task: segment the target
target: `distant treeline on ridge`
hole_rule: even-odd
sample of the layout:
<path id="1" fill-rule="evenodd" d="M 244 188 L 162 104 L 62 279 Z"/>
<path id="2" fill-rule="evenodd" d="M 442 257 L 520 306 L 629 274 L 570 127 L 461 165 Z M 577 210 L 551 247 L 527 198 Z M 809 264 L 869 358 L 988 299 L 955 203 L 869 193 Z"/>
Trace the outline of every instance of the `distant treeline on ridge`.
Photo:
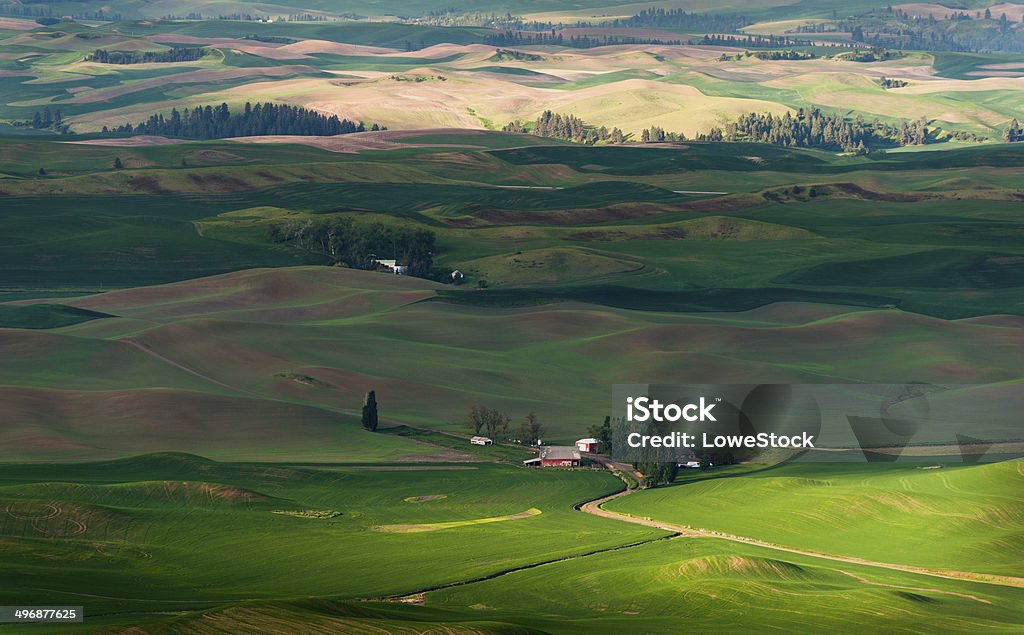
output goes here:
<path id="1" fill-rule="evenodd" d="M 541 45 L 560 46 L 581 49 L 595 48 L 605 46 L 629 44 L 634 45 L 682 45 L 688 43 L 682 39 L 643 38 L 630 36 L 604 35 L 574 35 L 566 36 L 562 33 L 554 31 L 537 32 L 513 31 L 509 30 L 486 35 L 483 39 L 484 44 L 500 47 L 509 46 Z"/>
<path id="2" fill-rule="evenodd" d="M 738 116 L 738 120 L 697 134 L 695 141 L 728 141 L 762 143 L 789 147 L 820 148 L 860 154 L 868 153 L 873 148 L 920 145 L 941 141 L 935 129 L 930 129 L 923 118 L 894 125 L 875 119 L 867 122 L 861 115 L 849 120 L 838 112 L 829 114 L 817 108 L 801 109 L 794 113 L 777 114 L 752 112 Z M 687 137 L 681 132 L 667 131 L 658 126 L 643 129 L 638 139 L 622 132 L 619 128 L 596 127 L 573 115 L 546 111 L 530 125 L 515 120 L 501 128 L 507 132 L 531 134 L 593 145 L 601 141 L 614 144 L 634 142 L 653 143 L 685 141 Z M 1015 119 L 1002 137 L 1008 142 L 1024 141 L 1024 130 Z M 983 141 L 986 137 L 960 131 L 950 138 L 961 141 Z"/>
<path id="3" fill-rule="evenodd" d="M 453 8 L 436 11 L 432 11 L 422 16 L 401 19 L 404 23 L 454 27 L 482 27 L 499 30 L 540 32 L 569 28 L 659 28 L 689 30 L 695 32 L 734 32 L 753 23 L 743 15 L 724 13 L 705 13 L 689 12 L 681 8 L 666 9 L 662 8 L 642 10 L 627 18 L 618 18 L 610 20 L 559 22 L 529 20 L 508 13 L 501 15 L 493 12 L 489 14 L 478 11 L 463 11 Z"/>
<path id="4" fill-rule="evenodd" d="M 212 139 L 245 136 L 286 135 L 317 136 L 329 136 L 367 131 L 363 122 L 356 122 L 301 107 L 268 103 L 246 103 L 242 112 L 231 112 L 227 103 L 216 106 L 200 106 L 180 111 L 173 109 L 167 118 L 162 113 L 153 115 L 145 122 L 136 125 L 128 124 L 111 129 L 104 127 L 103 132 L 168 136 L 199 139 Z M 375 124 L 369 129 L 376 130 L 382 129 Z"/>
<path id="5" fill-rule="evenodd" d="M 105 49 L 98 49 L 86 58 L 86 61 L 108 64 L 121 64 L 166 63 L 196 61 L 202 58 L 210 49 L 190 47 L 175 47 L 168 50 L 155 52 L 151 51 L 112 51 Z"/>

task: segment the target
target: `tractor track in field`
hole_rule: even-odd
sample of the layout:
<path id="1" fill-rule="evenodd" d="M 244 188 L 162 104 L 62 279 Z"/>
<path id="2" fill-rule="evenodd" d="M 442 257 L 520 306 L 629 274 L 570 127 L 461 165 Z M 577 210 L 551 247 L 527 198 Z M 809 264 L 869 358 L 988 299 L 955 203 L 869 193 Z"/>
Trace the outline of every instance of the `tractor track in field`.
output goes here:
<path id="1" fill-rule="evenodd" d="M 626 544 L 597 549 L 582 553 L 568 555 L 509 568 L 470 579 L 456 581 L 435 585 L 412 592 L 373 598 L 365 598 L 365 601 L 381 601 L 414 604 L 423 604 L 425 594 L 435 591 L 477 583 L 490 580 L 521 571 L 533 569 L 543 566 L 631 548 L 651 543 L 680 537 L 679 533 L 674 532 L 669 535 L 646 539 Z M 574 505 L 574 509 L 579 510 L 589 502 L 585 502 Z M 609 495 L 595 499 L 598 501 L 609 500 Z"/>
<path id="2" fill-rule="evenodd" d="M 636 491 L 627 489 L 611 495 L 581 504 L 576 508 L 580 511 L 594 515 L 673 532 L 676 536 L 696 538 L 715 538 L 768 549 L 833 561 L 948 579 L 966 581 L 1015 588 L 1024 588 L 1024 578 L 1001 575 L 928 568 L 908 565 L 880 562 L 857 557 L 832 554 L 806 549 L 775 544 L 757 539 L 655 520 L 649 517 L 638 517 L 623 513 L 608 510 L 601 507 L 606 503 Z"/>
<path id="3" fill-rule="evenodd" d="M 147 346 L 135 338 L 130 337 L 120 340 L 146 354 L 202 380 L 232 391 L 253 394 L 243 389 L 239 389 L 200 372 L 170 358 L 169 358 Z M 260 398 L 266 398 L 261 395 Z"/>

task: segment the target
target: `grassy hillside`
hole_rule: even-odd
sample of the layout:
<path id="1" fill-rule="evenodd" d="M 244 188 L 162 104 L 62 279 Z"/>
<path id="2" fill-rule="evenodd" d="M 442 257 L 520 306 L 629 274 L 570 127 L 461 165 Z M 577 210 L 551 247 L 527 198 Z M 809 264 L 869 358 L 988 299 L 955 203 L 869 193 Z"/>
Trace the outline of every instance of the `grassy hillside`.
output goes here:
<path id="1" fill-rule="evenodd" d="M 298 468 L 282 464 L 223 464 L 190 455 L 162 454 L 104 463 L 65 465 L 0 465 L 0 499 L 4 511 L 0 533 L 7 547 L 0 559 L 8 573 L 0 593 L 5 604 L 24 604 L 46 587 L 49 597 L 72 603 L 82 589 L 90 589 L 88 629 L 103 629 L 129 620 L 142 623 L 172 619 L 167 611 L 213 611 L 240 602 L 284 600 L 316 596 L 343 600 L 411 593 L 428 586 L 485 576 L 523 565 L 660 537 L 663 532 L 585 515 L 571 509 L 574 503 L 616 490 L 618 479 L 596 472 L 535 471 L 491 465 Z M 389 524 L 461 521 L 516 514 L 534 507 L 539 513 L 520 519 L 417 533 L 393 533 L 379 529 Z"/>
<path id="2" fill-rule="evenodd" d="M 1020 621 L 1020 590 L 915 576 L 873 568 L 842 564 L 706 539 L 681 538 L 528 570 L 473 585 L 436 591 L 426 596 L 427 607 L 500 617 L 511 614 L 533 627 L 560 633 L 585 633 L 636 630 L 651 633 L 675 633 L 681 622 L 696 630 L 719 632 L 724 625 L 752 624 L 760 629 L 793 632 L 827 629 L 858 632 L 867 623 L 900 633 L 920 630 L 1011 629 Z"/>
<path id="3" fill-rule="evenodd" d="M 329 263 L 328 254 L 270 241 L 271 230 L 281 224 L 345 218 L 432 231 L 437 238 L 436 264 L 465 272 L 469 284 L 452 297 L 464 304 L 521 304 L 573 300 L 655 310 L 746 310 L 773 301 L 805 301 L 891 307 L 948 318 L 1024 311 L 1019 292 L 1022 246 L 1015 178 L 1024 162 L 1023 148 L 1010 145 L 921 153 L 898 153 L 853 157 L 751 144 L 689 144 L 679 147 L 587 147 L 545 142 L 531 135 L 433 130 L 425 134 L 385 132 L 315 141 L 341 152 L 313 146 L 215 142 L 116 146 L 61 143 L 59 157 L 50 164 L 52 142 L 0 141 L 0 155 L 11 160 L 11 178 L 0 179 L 0 191 L 8 194 L 0 250 L 1 291 L 88 291 L 167 282 L 259 266 Z M 35 173 L 37 162 L 49 165 L 45 177 Z M 488 293 L 462 292 L 486 284 Z M 110 168 L 120 158 L 126 169 Z"/>
<path id="4" fill-rule="evenodd" d="M 362 433 L 357 420 L 366 390 L 376 389 L 384 425 L 405 423 L 466 433 L 469 408 L 477 403 L 500 409 L 512 416 L 514 430 L 529 411 L 537 412 L 550 440 L 573 441 L 608 413 L 609 385 L 656 378 L 661 382 L 904 382 L 908 380 L 963 383 L 1020 381 L 1018 327 L 1012 319 L 948 321 L 900 312 L 803 303 L 778 303 L 743 312 L 668 313 L 568 302 L 529 306 L 481 306 L 438 301 L 435 294 L 445 286 L 390 274 L 315 267 L 249 271 L 163 286 L 126 290 L 66 301 L 72 306 L 119 316 L 49 331 L 0 330 L 0 380 L 9 416 L 4 430 L 11 457 L 115 456 L 129 452 L 208 449 L 214 456 L 361 461 L 443 453 L 448 450 L 397 437 Z M 280 438 L 282 421 L 291 433 Z"/>
<path id="5" fill-rule="evenodd" d="M 811 47 L 818 57 L 808 60 L 764 60 L 743 56 L 743 47 L 624 44 L 587 49 L 525 45 L 523 56 L 504 56 L 485 43 L 496 31 L 482 28 L 366 21 L 270 22 L 219 20 L 137 20 L 85 26 L 75 22 L 0 33 L 0 84 L 6 97 L 0 100 L 0 120 L 25 121 L 43 107 L 59 108 L 74 131 L 87 133 L 143 121 L 156 112 L 224 102 L 241 107 L 246 101 L 273 100 L 401 129 L 448 127 L 495 130 L 514 120 L 530 122 L 547 109 L 574 114 L 594 126 L 618 127 L 637 141 L 643 129 L 654 125 L 693 137 L 753 111 L 778 114 L 816 107 L 888 122 L 925 117 L 936 137 L 946 140 L 956 132 L 974 133 L 996 142 L 1011 118 L 1024 118 L 1018 99 L 1020 56 L 913 52 L 894 60 L 856 63 L 835 56 L 845 48 Z M 197 61 L 122 65 L 84 61 L 95 49 L 159 51 L 175 46 L 205 47 L 211 52 Z M 804 14 L 857 10 L 817 1 L 802 3 L 767 2 L 766 10 Z M 699 41 L 703 34 L 654 30 L 656 37 Z M 787 21 L 775 21 L 760 30 L 785 34 Z M 880 77 L 906 82 L 905 86 L 884 88 Z M 850 43 L 845 33 L 830 42 L 842 46 Z M 68 3 L 70 14 L 81 10 L 80 3 Z M 136 3 L 126 14 L 132 18 L 139 9 Z M 642 7 L 633 4 L 626 16 Z"/>
<path id="6" fill-rule="evenodd" d="M 903 466 L 794 464 L 732 478 L 702 480 L 664 489 L 647 491 L 610 503 L 608 508 L 786 545 L 903 564 L 1021 576 L 1021 533 L 1024 528 L 1024 498 L 1021 494 L 1024 465 L 1020 460 L 992 464 L 924 470 L 914 465 Z"/>
<path id="7" fill-rule="evenodd" d="M 219 463 L 188 454 L 156 454 L 102 463 L 0 465 L 0 535 L 7 545 L 0 560 L 11 575 L 0 596 L 8 604 L 25 604 L 43 587 L 56 600 L 87 604 L 86 632 L 112 632 L 131 624 L 153 633 L 213 633 L 224 623 L 258 632 L 307 630 L 414 632 L 437 628 L 453 633 L 677 631 L 680 620 L 714 631 L 725 622 L 801 631 L 810 619 L 837 629 L 855 629 L 867 621 L 897 631 L 925 628 L 1010 629 L 1020 621 L 1020 589 L 930 577 L 701 538 L 665 539 L 667 532 L 580 513 L 572 505 L 616 490 L 621 484 L 606 472 L 535 470 L 489 464 L 457 465 L 298 466 L 280 463 Z M 388 526 L 442 524 L 443 530 L 413 532 L 386 531 Z M 406 604 L 365 601 L 411 594 Z M 642 501 L 655 491 L 628 495 L 621 503 Z M 508 516 L 509 520 L 480 524 L 478 520 Z M 805 538 L 813 540 L 818 530 L 808 525 Z M 846 500 L 847 491 L 835 491 L 835 501 Z M 686 492 L 700 483 L 665 490 Z M 996 466 L 969 468 L 977 475 Z M 34 624 L 32 631 L 59 632 Z"/>

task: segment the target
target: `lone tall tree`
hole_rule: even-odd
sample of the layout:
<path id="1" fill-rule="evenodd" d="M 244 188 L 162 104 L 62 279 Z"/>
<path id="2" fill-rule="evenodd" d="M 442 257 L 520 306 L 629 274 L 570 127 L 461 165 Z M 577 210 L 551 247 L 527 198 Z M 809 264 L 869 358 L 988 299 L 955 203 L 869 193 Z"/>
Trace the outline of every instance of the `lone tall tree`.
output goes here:
<path id="1" fill-rule="evenodd" d="M 521 426 L 520 432 L 523 442 L 528 445 L 533 445 L 542 439 L 543 431 L 543 425 L 539 422 L 536 414 L 531 411 L 527 415 Z"/>
<path id="2" fill-rule="evenodd" d="M 362 424 L 365 429 L 372 432 L 377 429 L 378 421 L 377 403 L 374 389 L 370 390 L 366 396 L 362 410 Z"/>

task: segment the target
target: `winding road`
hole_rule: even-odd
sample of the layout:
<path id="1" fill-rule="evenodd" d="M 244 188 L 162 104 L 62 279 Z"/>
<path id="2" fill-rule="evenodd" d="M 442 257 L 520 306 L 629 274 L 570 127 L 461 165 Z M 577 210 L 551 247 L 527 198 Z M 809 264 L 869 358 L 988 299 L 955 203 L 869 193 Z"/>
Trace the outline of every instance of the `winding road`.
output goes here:
<path id="1" fill-rule="evenodd" d="M 886 569 L 947 579 L 962 580 L 1015 588 L 1024 588 L 1024 578 L 991 574 L 927 568 L 908 565 L 880 562 L 856 557 L 825 553 L 806 549 L 775 544 L 756 539 L 666 522 L 603 509 L 603 505 L 613 500 L 630 494 L 636 490 L 627 490 L 579 505 L 579 510 L 593 515 L 665 530 L 686 537 L 716 538 L 763 548 L 845 563 Z"/>

